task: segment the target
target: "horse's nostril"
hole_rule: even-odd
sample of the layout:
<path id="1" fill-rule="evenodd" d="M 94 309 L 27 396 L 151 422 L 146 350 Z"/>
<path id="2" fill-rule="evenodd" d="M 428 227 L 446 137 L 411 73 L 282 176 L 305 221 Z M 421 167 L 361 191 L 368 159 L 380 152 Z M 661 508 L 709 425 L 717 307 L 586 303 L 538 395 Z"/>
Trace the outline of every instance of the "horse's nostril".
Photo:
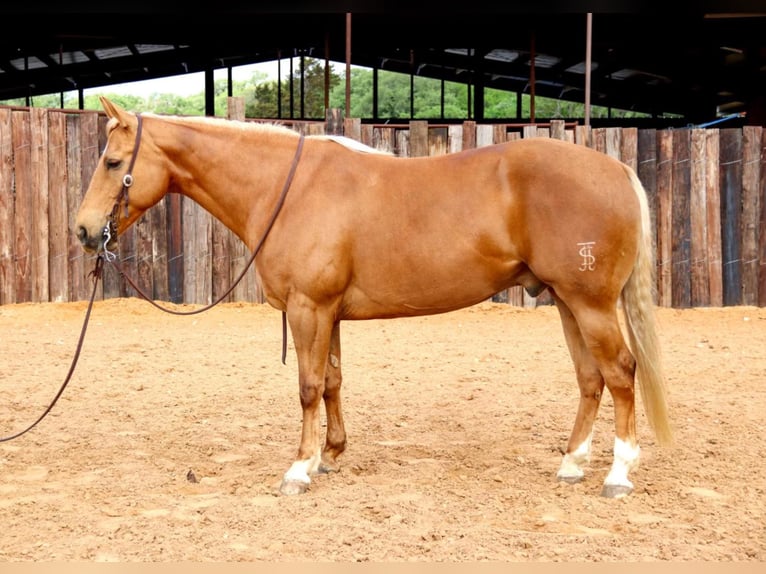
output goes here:
<path id="1" fill-rule="evenodd" d="M 77 231 L 77 236 L 81 243 L 85 243 L 87 239 L 88 233 L 87 235 L 87 230 L 82 226 L 80 226 Z"/>

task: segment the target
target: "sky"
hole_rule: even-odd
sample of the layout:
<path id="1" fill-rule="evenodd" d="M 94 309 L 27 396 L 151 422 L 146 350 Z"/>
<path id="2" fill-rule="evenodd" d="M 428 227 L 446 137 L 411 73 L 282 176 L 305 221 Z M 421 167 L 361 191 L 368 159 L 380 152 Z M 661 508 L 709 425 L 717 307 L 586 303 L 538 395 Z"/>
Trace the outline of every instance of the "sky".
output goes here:
<path id="1" fill-rule="evenodd" d="M 85 95 L 115 93 L 147 97 L 153 93 L 170 93 L 182 96 L 197 94 L 204 91 L 204 72 L 199 72 L 143 81 L 117 84 L 84 90 Z M 254 71 L 260 70 L 267 73 L 269 79 L 277 79 L 277 61 L 233 67 L 232 76 L 235 81 L 249 79 Z M 215 80 L 225 78 L 227 73 L 226 68 L 214 71 Z M 284 76 L 287 72 L 289 64 L 282 63 L 282 75 Z"/>

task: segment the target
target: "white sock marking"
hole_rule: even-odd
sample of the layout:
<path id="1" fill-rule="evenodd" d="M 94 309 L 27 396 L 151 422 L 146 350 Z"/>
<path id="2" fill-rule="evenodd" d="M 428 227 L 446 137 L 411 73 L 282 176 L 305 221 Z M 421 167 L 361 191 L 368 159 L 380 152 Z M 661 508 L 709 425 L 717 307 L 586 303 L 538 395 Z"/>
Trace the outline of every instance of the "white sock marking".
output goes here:
<path id="1" fill-rule="evenodd" d="M 640 453 L 640 448 L 637 444 L 634 448 L 628 443 L 617 438 L 616 437 L 614 447 L 614 459 L 612 467 L 605 481 L 605 485 L 618 485 L 633 488 L 633 484 L 628 478 L 628 473 L 638 465 Z"/>
<path id="2" fill-rule="evenodd" d="M 564 455 L 557 477 L 561 479 L 568 478 L 582 478 L 584 475 L 581 465 L 589 462 L 591 449 L 592 435 L 592 431 L 583 443 L 582 443 L 572 452 Z"/>

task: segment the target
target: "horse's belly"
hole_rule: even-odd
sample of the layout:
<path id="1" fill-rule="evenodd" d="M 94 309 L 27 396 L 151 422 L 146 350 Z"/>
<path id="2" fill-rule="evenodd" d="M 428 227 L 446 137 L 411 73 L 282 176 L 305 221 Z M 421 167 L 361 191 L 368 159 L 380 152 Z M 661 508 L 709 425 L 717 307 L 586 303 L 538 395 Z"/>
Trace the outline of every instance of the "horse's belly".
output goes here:
<path id="1" fill-rule="evenodd" d="M 357 280 L 350 285 L 345 295 L 342 307 L 344 318 L 353 319 L 363 319 L 421 315 L 442 313 L 470 306 L 487 299 L 499 291 L 515 283 L 520 269 L 523 265 L 519 262 L 490 262 L 483 260 L 480 264 L 476 263 L 459 266 L 451 266 L 434 269 L 432 264 L 409 268 L 378 267 L 375 272 L 368 275 L 357 275 Z"/>

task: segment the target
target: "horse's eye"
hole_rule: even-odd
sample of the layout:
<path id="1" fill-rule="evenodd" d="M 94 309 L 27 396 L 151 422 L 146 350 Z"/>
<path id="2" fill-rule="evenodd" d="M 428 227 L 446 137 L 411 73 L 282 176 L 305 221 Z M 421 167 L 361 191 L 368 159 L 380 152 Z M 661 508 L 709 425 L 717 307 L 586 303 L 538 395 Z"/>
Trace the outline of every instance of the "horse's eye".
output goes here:
<path id="1" fill-rule="evenodd" d="M 108 159 L 108 157 L 105 161 L 106 168 L 110 170 L 116 169 L 120 167 L 122 163 L 122 160 L 118 159 Z"/>

